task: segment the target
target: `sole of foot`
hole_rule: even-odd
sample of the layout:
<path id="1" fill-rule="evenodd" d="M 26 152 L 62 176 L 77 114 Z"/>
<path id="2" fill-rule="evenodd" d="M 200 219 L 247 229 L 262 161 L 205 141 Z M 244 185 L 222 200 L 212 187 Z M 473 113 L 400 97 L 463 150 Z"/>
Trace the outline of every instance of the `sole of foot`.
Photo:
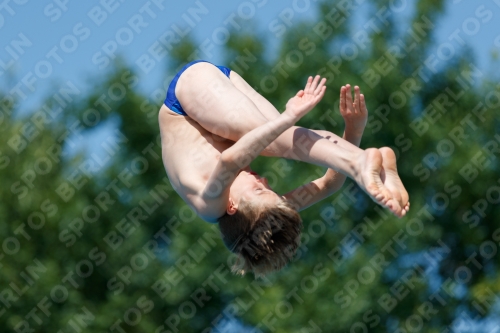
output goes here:
<path id="1" fill-rule="evenodd" d="M 369 196 L 377 203 L 387 208 L 395 215 L 399 217 L 404 216 L 403 209 L 398 200 L 393 194 L 390 188 L 383 182 L 382 177 L 387 181 L 389 178 L 393 179 L 393 175 L 388 175 L 383 166 L 383 156 L 381 150 L 374 148 L 370 148 L 365 150 L 361 156 L 359 162 L 362 167 L 358 175 L 359 179 L 358 182 Z M 391 181 L 391 186 L 394 185 Z"/>
<path id="2" fill-rule="evenodd" d="M 382 180 L 384 184 L 398 202 L 398 203 L 401 208 L 401 217 L 407 214 L 410 208 L 409 197 L 408 193 L 405 188 L 398 174 L 397 169 L 396 158 L 395 154 L 393 150 L 387 147 L 384 147 L 379 149 L 383 159 L 382 165 L 384 170 L 382 174 Z"/>

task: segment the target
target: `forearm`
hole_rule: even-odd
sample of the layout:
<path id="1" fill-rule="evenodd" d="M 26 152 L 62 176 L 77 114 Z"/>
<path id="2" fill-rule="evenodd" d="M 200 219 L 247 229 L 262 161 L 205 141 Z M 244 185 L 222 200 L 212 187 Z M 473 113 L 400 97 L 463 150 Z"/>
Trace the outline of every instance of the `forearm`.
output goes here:
<path id="1" fill-rule="evenodd" d="M 221 158 L 236 164 L 236 168 L 243 168 L 249 165 L 256 157 L 260 155 L 267 146 L 279 137 L 282 133 L 288 129 L 294 124 L 294 120 L 290 117 L 284 114 L 254 129 L 243 136 L 229 148 L 223 152 Z"/>
<path id="2" fill-rule="evenodd" d="M 354 129 L 347 126 L 346 127 L 344 131 L 343 138 L 343 139 L 358 147 L 360 146 L 360 144 L 364 130 L 365 129 Z"/>
<path id="3" fill-rule="evenodd" d="M 315 203 L 325 198 L 329 195 L 326 190 L 326 188 L 322 178 L 320 178 L 301 186 L 290 192 L 285 194 L 284 196 L 287 200 L 293 204 L 298 211 L 304 210 Z"/>

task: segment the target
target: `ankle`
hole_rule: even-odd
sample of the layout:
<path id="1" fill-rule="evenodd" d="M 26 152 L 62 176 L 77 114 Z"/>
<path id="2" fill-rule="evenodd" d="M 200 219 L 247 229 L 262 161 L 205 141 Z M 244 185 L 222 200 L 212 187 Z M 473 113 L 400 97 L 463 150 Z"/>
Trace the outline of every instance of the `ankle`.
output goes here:
<path id="1" fill-rule="evenodd" d="M 361 180 L 360 178 L 367 161 L 367 154 L 365 150 L 359 150 L 361 151 L 353 152 L 353 153 L 352 157 L 348 160 L 347 161 L 350 172 L 350 174 L 351 178 L 358 182 Z"/>

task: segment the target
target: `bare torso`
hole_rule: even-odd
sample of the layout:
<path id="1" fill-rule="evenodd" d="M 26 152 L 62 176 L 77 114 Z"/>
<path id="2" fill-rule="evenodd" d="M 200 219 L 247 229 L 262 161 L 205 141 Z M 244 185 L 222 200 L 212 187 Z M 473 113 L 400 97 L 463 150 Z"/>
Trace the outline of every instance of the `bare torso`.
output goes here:
<path id="1" fill-rule="evenodd" d="M 198 198 L 198 194 L 203 190 L 206 183 L 217 163 L 221 153 L 235 143 L 209 132 L 202 127 L 195 121 L 187 116 L 180 115 L 172 111 L 167 106 L 162 105 L 159 114 L 159 122 L 162 144 L 162 151 L 164 166 L 170 181 L 176 192 L 192 207 L 196 206 L 194 202 Z"/>

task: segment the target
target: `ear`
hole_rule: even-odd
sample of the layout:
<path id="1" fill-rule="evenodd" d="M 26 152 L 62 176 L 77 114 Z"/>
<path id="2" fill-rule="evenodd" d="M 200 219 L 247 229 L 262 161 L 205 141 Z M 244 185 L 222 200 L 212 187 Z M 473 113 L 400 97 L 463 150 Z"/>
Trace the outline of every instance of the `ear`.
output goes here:
<path id="1" fill-rule="evenodd" d="M 238 208 L 238 204 L 230 197 L 228 201 L 227 209 L 226 211 L 228 215 L 233 215 L 237 212 Z"/>

